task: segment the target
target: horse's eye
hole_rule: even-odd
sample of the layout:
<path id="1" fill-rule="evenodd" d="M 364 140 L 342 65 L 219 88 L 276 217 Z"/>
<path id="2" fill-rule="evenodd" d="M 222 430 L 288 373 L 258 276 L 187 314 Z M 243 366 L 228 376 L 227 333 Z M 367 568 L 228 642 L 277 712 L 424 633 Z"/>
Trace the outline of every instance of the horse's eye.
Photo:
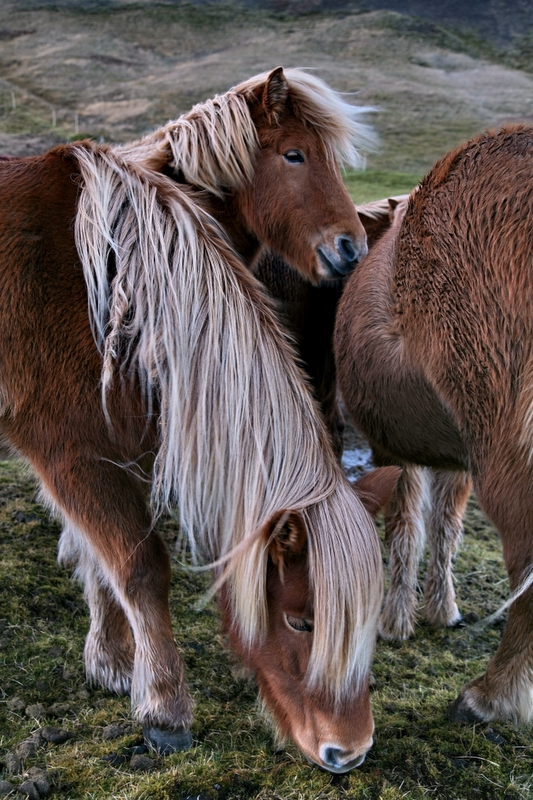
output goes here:
<path id="1" fill-rule="evenodd" d="M 299 632 L 312 632 L 314 627 L 313 621 L 304 618 L 292 616 L 286 613 L 286 620 L 288 625 L 293 629 Z"/>
<path id="2" fill-rule="evenodd" d="M 283 156 L 288 163 L 295 164 L 302 164 L 305 160 L 304 155 L 300 151 L 296 150 L 289 150 Z"/>

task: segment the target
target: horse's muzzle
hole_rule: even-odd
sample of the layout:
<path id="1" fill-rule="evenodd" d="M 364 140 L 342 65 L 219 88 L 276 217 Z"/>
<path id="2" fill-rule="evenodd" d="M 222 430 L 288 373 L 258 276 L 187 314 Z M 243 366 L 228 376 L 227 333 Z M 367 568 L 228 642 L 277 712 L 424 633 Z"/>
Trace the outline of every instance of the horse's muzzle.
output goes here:
<path id="1" fill-rule="evenodd" d="M 351 273 L 359 261 L 369 252 L 366 241 L 361 244 L 356 243 L 352 238 L 346 235 L 339 235 L 334 239 L 335 249 L 323 244 L 317 247 L 317 253 L 322 265 L 326 270 L 329 278 L 336 279 L 342 278 Z"/>
<path id="2" fill-rule="evenodd" d="M 352 758 L 349 753 L 333 746 L 327 746 L 322 748 L 320 753 L 322 763 L 320 764 L 321 768 L 326 770 L 335 774 L 343 774 L 361 765 L 364 761 L 366 756 L 366 752 Z"/>

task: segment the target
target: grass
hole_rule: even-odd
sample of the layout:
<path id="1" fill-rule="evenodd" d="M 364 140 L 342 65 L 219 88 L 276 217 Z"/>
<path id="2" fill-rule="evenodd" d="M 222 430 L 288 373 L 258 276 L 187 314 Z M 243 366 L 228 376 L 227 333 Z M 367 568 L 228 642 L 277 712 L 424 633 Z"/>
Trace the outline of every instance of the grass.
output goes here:
<path id="1" fill-rule="evenodd" d="M 422 174 L 412 174 L 387 170 L 370 169 L 363 171 L 347 171 L 344 177 L 344 182 L 355 203 L 361 204 L 387 197 L 398 195 L 407 194 L 419 183 L 423 176 Z"/>
<path id="2" fill-rule="evenodd" d="M 195 705 L 194 749 L 157 760 L 152 771 L 135 773 L 127 762 L 115 766 L 107 759 L 112 753 L 121 754 L 142 741 L 141 729 L 130 721 L 128 698 L 118 698 L 84 683 L 82 652 L 88 620 L 81 589 L 55 561 L 59 529 L 35 500 L 35 485 L 24 467 L 13 460 L 0 463 L 0 532 L 2 559 L 0 566 L 0 762 L 27 737 L 46 724 L 62 727 L 74 735 L 63 745 L 41 744 L 35 755 L 23 762 L 22 771 L 36 765 L 46 770 L 52 782 L 52 797 L 70 800 L 119 798 L 125 800 L 183 800 L 200 797 L 204 800 L 342 798 L 382 800 L 420 799 L 435 796 L 448 800 L 525 800 L 531 797 L 533 738 L 530 731 L 503 724 L 467 726 L 453 725 L 446 720 L 446 709 L 466 679 L 481 673 L 499 641 L 502 625 L 479 632 L 471 626 L 450 630 L 435 630 L 421 625 L 414 640 L 399 644 L 379 642 L 374 666 L 372 699 L 376 725 L 375 744 L 362 767 L 345 776 L 332 776 L 309 765 L 291 743 L 281 749 L 257 707 L 254 683 L 239 673 L 219 634 L 216 607 L 196 608 L 208 583 L 204 576 L 183 571 L 175 556 L 171 602 L 177 642 L 182 652 Z M 467 512 L 464 543 L 455 565 L 461 611 L 471 619 L 486 617 L 507 595 L 507 584 L 496 536 L 472 499 Z M 161 529 L 171 549 L 178 533 L 174 521 L 163 520 Z M 116 722 L 122 729 L 117 739 L 106 740 L 106 728 Z M 22 775 L 10 778 L 15 783 L 22 781 Z"/>

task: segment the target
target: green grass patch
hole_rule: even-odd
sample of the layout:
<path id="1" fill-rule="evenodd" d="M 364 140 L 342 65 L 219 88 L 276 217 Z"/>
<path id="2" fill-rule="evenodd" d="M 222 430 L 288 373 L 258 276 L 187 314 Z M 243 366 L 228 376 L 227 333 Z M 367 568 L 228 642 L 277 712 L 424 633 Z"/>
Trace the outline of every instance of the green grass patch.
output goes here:
<path id="1" fill-rule="evenodd" d="M 408 194 L 420 181 L 423 175 L 383 170 L 371 169 L 364 171 L 348 170 L 343 176 L 344 182 L 351 196 L 355 203 L 361 204 L 397 195 Z"/>
<path id="2" fill-rule="evenodd" d="M 220 635 L 216 605 L 197 610 L 208 583 L 206 576 L 184 571 L 175 554 L 171 604 L 177 642 L 185 661 L 190 688 L 195 701 L 194 746 L 190 751 L 156 760 L 152 771 L 135 773 L 127 760 L 113 764 L 108 757 L 122 755 L 142 741 L 141 729 L 130 720 L 129 701 L 84 684 L 82 656 L 88 618 L 81 588 L 55 561 L 59 527 L 36 501 L 36 486 L 24 467 L 13 460 L 0 463 L 0 775 L 18 785 L 32 765 L 45 769 L 52 784 L 51 798 L 62 800 L 183 800 L 200 797 L 204 800 L 394 800 L 438 797 L 443 800 L 527 800 L 532 797 L 533 737 L 530 730 L 503 724 L 463 726 L 448 723 L 445 711 L 466 680 L 482 672 L 499 642 L 502 626 L 480 631 L 470 627 L 437 631 L 421 624 L 414 639 L 400 644 L 379 642 L 373 669 L 372 701 L 376 725 L 375 744 L 361 768 L 343 776 L 332 776 L 309 765 L 291 743 L 281 748 L 258 708 L 253 680 L 241 674 Z M 496 535 L 472 499 L 467 510 L 464 542 L 455 566 L 459 604 L 463 613 L 482 618 L 496 608 L 507 595 L 508 586 Z M 74 734 L 64 745 L 40 744 L 35 754 L 22 763 L 19 775 L 8 776 L 5 766 L 8 754 L 42 725 L 60 726 Z M 178 531 L 174 520 L 163 520 L 160 528 L 172 552 Z M 122 727 L 117 739 L 106 739 L 105 730 L 114 722 Z M 34 717 L 37 705 L 43 706 L 39 718 Z M 423 582 L 425 562 L 419 574 Z"/>

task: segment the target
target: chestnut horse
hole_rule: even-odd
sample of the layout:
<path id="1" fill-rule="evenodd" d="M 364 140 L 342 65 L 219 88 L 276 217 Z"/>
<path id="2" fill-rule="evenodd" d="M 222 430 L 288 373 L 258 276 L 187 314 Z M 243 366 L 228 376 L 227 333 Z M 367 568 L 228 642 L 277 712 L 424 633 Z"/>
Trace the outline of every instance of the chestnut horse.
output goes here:
<path id="1" fill-rule="evenodd" d="M 463 515 L 472 484 L 468 474 L 405 465 L 385 513 L 385 533 L 389 551 L 390 582 L 379 624 L 380 637 L 391 640 L 403 640 L 414 634 L 418 601 L 418 564 L 427 538 L 429 554 L 424 597 L 424 617 L 431 624 L 437 626 L 455 626 L 462 618 L 456 603 L 453 581 L 452 560 L 463 530 Z M 333 334 L 336 310 L 346 280 L 324 280 L 314 286 L 273 251 L 265 251 L 254 267 L 254 272 L 276 301 L 276 309 L 294 339 L 299 357 L 310 379 L 314 394 L 319 402 L 337 456 L 341 458 L 343 447 L 344 416 L 338 402 L 333 347 Z M 407 194 L 355 207 L 365 228 L 369 249 L 389 227 L 395 215 L 405 213 Z M 379 454 L 374 454 L 374 460 L 379 462 Z"/>
<path id="2" fill-rule="evenodd" d="M 310 759 L 335 773 L 358 765 L 373 741 L 368 679 L 381 597 L 381 563 L 378 537 L 370 516 L 390 493 L 397 476 L 390 471 L 377 472 L 354 492 L 340 469 L 305 380 L 267 298 L 246 266 L 262 245 L 274 247 L 311 279 L 348 272 L 366 251 L 365 234 L 340 178 L 337 161 L 357 161 L 356 143 L 366 136 L 358 112 L 318 79 L 302 71 L 277 69 L 242 83 L 136 143 L 115 147 L 86 142 L 57 147 L 40 157 L 4 161 L 0 167 L 0 289 L 1 437 L 30 463 L 41 484 L 43 495 L 64 523 L 58 554 L 84 583 L 91 619 L 84 654 L 88 678 L 113 691 L 131 693 L 133 710 L 147 737 L 162 753 L 188 747 L 193 704 L 173 638 L 168 603 L 170 560 L 154 525 L 159 513 L 176 506 L 194 558 L 212 563 L 222 595 L 223 623 L 243 661 L 255 670 L 259 686 L 283 733 L 291 736 Z"/>
<path id="3" fill-rule="evenodd" d="M 275 302 L 275 308 L 294 340 L 300 360 L 311 381 L 315 397 L 319 402 L 336 453 L 340 459 L 343 447 L 344 418 L 338 402 L 333 347 L 333 334 L 336 308 L 344 287 L 345 279 L 324 279 L 314 284 L 293 268 L 278 254 L 268 250 L 259 256 L 254 268 L 254 274 L 265 285 Z M 394 210 L 404 196 L 371 202 L 355 208 L 367 234 L 367 246 L 371 247 L 389 227 Z"/>
<path id="4" fill-rule="evenodd" d="M 533 556 L 532 455 L 533 388 L 533 327 L 531 254 L 533 243 L 533 128 L 513 125 L 475 138 L 440 160 L 409 199 L 403 220 L 399 217 L 351 278 L 339 306 L 335 337 L 339 385 L 349 411 L 382 459 L 458 471 L 464 484 L 464 471 L 470 471 L 479 502 L 499 531 L 512 592 L 508 620 L 501 642 L 484 675 L 466 684 L 450 710 L 450 718 L 458 721 L 529 720 L 533 717 L 533 611 L 532 566 Z"/>

